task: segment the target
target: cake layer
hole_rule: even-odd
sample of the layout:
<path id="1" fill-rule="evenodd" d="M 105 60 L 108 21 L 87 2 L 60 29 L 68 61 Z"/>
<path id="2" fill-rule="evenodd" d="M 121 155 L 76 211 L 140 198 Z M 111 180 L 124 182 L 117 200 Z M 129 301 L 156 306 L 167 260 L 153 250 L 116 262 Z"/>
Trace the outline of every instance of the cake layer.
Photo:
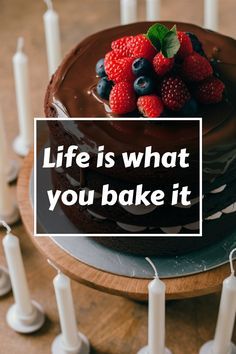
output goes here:
<path id="1" fill-rule="evenodd" d="M 199 207 L 198 198 L 192 201 L 192 207 L 186 207 L 179 205 L 171 207 L 150 205 L 149 207 L 132 205 L 130 206 L 123 206 L 118 203 L 111 207 L 107 206 L 101 206 L 101 194 L 95 190 L 95 203 L 87 208 L 92 215 L 96 215 L 101 219 L 107 219 L 126 224 L 133 224 L 137 226 L 152 227 L 164 227 L 164 228 L 189 224 L 195 224 L 195 230 L 199 229 L 198 224 L 197 211 Z M 210 193 L 204 195 L 203 202 L 203 219 L 208 220 L 214 220 L 221 217 L 224 214 L 231 213 L 236 211 L 236 184 L 235 182 L 230 185 L 224 185 Z M 82 189 L 80 183 L 72 178 L 68 174 L 62 171 L 58 172 L 54 171 L 53 174 L 54 185 L 56 185 L 59 190 L 64 191 L 71 189 L 77 192 Z M 153 229 L 152 233 L 156 233 L 155 229 Z M 84 190 L 88 191 L 87 186 Z"/>
<path id="2" fill-rule="evenodd" d="M 147 237 L 119 237 L 101 237 L 97 236 L 93 237 L 97 242 L 123 252 L 127 252 L 142 255 L 157 255 L 161 256 L 181 254 L 205 247 L 220 240 L 230 234 L 236 228 L 236 202 L 231 207 L 216 218 L 211 220 L 204 220 L 203 225 L 203 237 L 187 237 L 183 236 L 167 237 Z M 77 205 L 68 207 L 61 203 L 61 208 L 67 216 L 78 228 L 79 232 L 88 233 L 100 233 L 106 234 L 127 232 L 140 233 L 168 233 L 183 233 L 190 234 L 196 232 L 195 225 L 178 225 L 173 228 L 169 227 L 157 228 L 153 229 L 149 227 L 145 228 L 135 225 L 122 223 L 118 223 L 113 220 L 106 219 L 95 213 L 92 213 L 84 207 Z M 55 188 L 62 188 L 57 179 L 53 179 Z"/>

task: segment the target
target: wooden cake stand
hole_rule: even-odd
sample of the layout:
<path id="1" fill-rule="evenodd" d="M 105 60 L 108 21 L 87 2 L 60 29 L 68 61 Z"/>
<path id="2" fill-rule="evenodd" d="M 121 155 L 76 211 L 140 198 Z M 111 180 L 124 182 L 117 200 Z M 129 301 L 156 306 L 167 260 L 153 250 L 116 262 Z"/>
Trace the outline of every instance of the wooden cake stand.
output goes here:
<path id="1" fill-rule="evenodd" d="M 58 246 L 48 237 L 33 237 L 33 212 L 30 200 L 29 189 L 29 182 L 33 164 L 33 150 L 29 155 L 25 158 L 18 181 L 18 191 L 17 191 L 19 206 L 23 222 L 30 237 L 33 242 L 46 259 L 50 259 L 62 272 L 74 280 L 101 291 L 134 299 L 134 300 L 143 301 L 147 300 L 147 286 L 150 280 L 138 278 L 133 278 L 112 274 L 92 267 L 79 261 L 64 251 Z M 167 299 L 179 299 L 199 296 L 219 291 L 223 280 L 230 274 L 229 266 L 226 264 L 212 270 L 189 276 L 168 279 L 164 279 L 166 286 L 166 292 Z"/>

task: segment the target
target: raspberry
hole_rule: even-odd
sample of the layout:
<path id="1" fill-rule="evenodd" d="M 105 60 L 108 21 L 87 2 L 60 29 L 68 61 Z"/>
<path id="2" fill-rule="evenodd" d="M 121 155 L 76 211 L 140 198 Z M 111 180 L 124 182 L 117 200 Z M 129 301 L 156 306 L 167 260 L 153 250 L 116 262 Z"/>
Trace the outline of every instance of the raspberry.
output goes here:
<path id="1" fill-rule="evenodd" d="M 213 74 L 213 70 L 211 65 L 207 58 L 206 58 L 195 52 L 194 53 L 185 58 L 183 63 L 182 66 L 182 73 L 185 78 L 190 81 L 201 81 L 209 77 Z"/>
<path id="2" fill-rule="evenodd" d="M 163 76 L 172 69 L 172 68 L 174 64 L 174 58 L 167 58 L 161 53 L 159 53 L 154 57 L 153 62 L 153 66 L 155 71 L 158 76 Z"/>
<path id="3" fill-rule="evenodd" d="M 195 92 L 195 96 L 200 103 L 207 104 L 212 104 L 220 102 L 222 100 L 222 96 L 225 88 L 224 82 L 213 76 L 198 84 L 198 86 Z"/>
<path id="4" fill-rule="evenodd" d="M 104 66 L 106 69 L 106 65 L 107 66 L 115 60 L 120 59 L 122 59 L 124 57 L 121 53 L 113 51 L 108 52 L 105 56 L 104 61 Z"/>
<path id="5" fill-rule="evenodd" d="M 189 55 L 193 52 L 193 48 L 192 45 L 191 40 L 188 35 L 184 32 L 178 31 L 178 33 L 177 33 L 180 44 L 180 48 L 177 54 L 182 59 Z"/>
<path id="6" fill-rule="evenodd" d="M 175 111 L 179 111 L 185 104 L 190 98 L 190 94 L 187 87 L 181 78 L 177 77 L 171 76 L 165 79 L 164 78 L 161 88 L 161 94 L 164 105 L 171 110 Z"/>
<path id="7" fill-rule="evenodd" d="M 139 111 L 146 117 L 151 118 L 161 117 L 160 116 L 164 109 L 163 103 L 159 97 L 155 95 L 146 95 L 148 96 L 143 96 L 139 97 L 137 103 Z"/>
<path id="8" fill-rule="evenodd" d="M 136 99 L 135 94 L 133 89 L 133 85 L 127 82 L 120 82 L 113 87 L 110 94 L 109 101 L 110 107 L 113 113 L 120 114 L 125 114 L 134 111 L 136 108 Z"/>
<path id="9" fill-rule="evenodd" d="M 112 42 L 111 47 L 114 51 L 118 53 L 127 57 L 130 56 L 130 51 L 127 46 L 128 42 L 134 37 L 132 36 L 126 36 L 121 38 L 120 38 Z"/>
<path id="10" fill-rule="evenodd" d="M 105 70 L 109 80 L 113 81 L 116 83 L 120 82 L 125 81 L 133 82 L 135 78 L 134 73 L 133 75 L 132 68 L 133 58 L 125 58 L 112 60 L 108 62 L 106 60 L 106 56 L 105 58 Z"/>
<path id="11" fill-rule="evenodd" d="M 151 43 L 149 39 L 143 34 L 139 34 L 139 35 L 134 36 L 128 43 L 127 45 L 132 57 L 137 58 L 144 58 L 149 60 L 152 61 L 154 57 L 157 52 L 153 45 Z"/>

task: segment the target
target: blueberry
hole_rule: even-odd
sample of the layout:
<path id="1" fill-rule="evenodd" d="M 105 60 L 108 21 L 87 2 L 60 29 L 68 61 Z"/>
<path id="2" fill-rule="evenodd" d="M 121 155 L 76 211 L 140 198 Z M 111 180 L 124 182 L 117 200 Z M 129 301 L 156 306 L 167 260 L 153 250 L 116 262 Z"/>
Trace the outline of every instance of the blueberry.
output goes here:
<path id="1" fill-rule="evenodd" d="M 137 95 L 141 96 L 150 94 L 153 92 L 154 88 L 154 84 L 152 79 L 146 76 L 139 76 L 134 82 L 134 89 Z"/>
<path id="2" fill-rule="evenodd" d="M 190 99 L 184 106 L 181 111 L 181 114 L 186 117 L 192 117 L 196 115 L 198 111 L 198 106 L 197 102 L 193 99 Z"/>
<path id="3" fill-rule="evenodd" d="M 132 65 L 132 70 L 135 76 L 138 76 L 136 77 L 150 73 L 152 70 L 152 66 L 151 64 L 147 59 L 143 58 L 139 58 L 135 60 Z"/>
<path id="4" fill-rule="evenodd" d="M 108 78 L 106 77 L 104 77 L 100 79 L 97 85 L 97 93 L 100 97 L 104 99 L 108 99 L 113 85 L 112 81 L 108 80 Z"/>
<path id="5" fill-rule="evenodd" d="M 193 50 L 197 52 L 199 54 L 205 57 L 206 57 L 205 53 L 202 47 L 202 45 L 198 38 L 197 37 L 197 36 L 190 32 L 186 32 L 190 39 L 193 47 Z"/>
<path id="6" fill-rule="evenodd" d="M 96 72 L 99 77 L 103 77 L 107 75 L 106 74 L 104 66 L 104 58 L 103 58 L 99 60 L 96 65 Z"/>

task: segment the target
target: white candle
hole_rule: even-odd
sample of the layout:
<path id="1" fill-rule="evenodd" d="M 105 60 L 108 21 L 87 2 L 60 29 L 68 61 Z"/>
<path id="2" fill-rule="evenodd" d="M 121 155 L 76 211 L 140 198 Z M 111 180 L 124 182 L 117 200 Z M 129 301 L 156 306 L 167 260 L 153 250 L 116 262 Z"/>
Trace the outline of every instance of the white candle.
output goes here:
<path id="1" fill-rule="evenodd" d="M 13 58 L 13 64 L 15 83 L 16 96 L 18 113 L 19 127 L 20 133 L 17 144 L 21 144 L 17 147 L 15 144 L 15 150 L 20 154 L 25 155 L 28 151 L 33 142 L 33 118 L 31 112 L 31 106 L 29 85 L 28 62 L 28 58 L 23 51 L 24 45 L 24 38 L 20 37 L 17 43 L 17 50 Z M 22 148 L 22 154 L 20 151 Z"/>
<path id="2" fill-rule="evenodd" d="M 147 21 L 156 21 L 160 20 L 160 0 L 146 0 L 146 13 Z"/>
<path id="3" fill-rule="evenodd" d="M 204 0 L 204 27 L 208 28 L 212 30 L 217 30 L 218 28 L 218 18 L 219 14 L 218 7 L 218 0 Z"/>
<path id="4" fill-rule="evenodd" d="M 11 182 L 15 180 L 17 176 L 18 172 L 18 166 L 17 162 L 10 159 L 9 160 L 8 149 L 8 145 L 9 145 L 7 141 L 6 134 L 2 112 L 1 105 L 0 108 L 0 166 L 3 166 L 3 170 L 5 170 L 6 178 L 7 178 L 7 182 Z"/>
<path id="5" fill-rule="evenodd" d="M 229 277 L 224 280 L 218 317 L 215 335 L 213 343 L 213 354 L 229 354 L 231 346 L 231 341 L 234 325 L 236 309 L 236 279 L 234 270 L 233 265 L 232 257 L 235 250 L 233 250 L 230 255 L 231 273 Z"/>
<path id="6" fill-rule="evenodd" d="M 81 339 L 78 333 L 76 321 L 75 311 L 73 301 L 71 287 L 71 282 L 69 278 L 58 271 L 58 275 L 54 278 L 53 282 L 55 291 L 59 315 L 62 334 L 63 342 L 64 346 L 70 350 L 75 350 L 81 347 Z"/>
<path id="7" fill-rule="evenodd" d="M 137 21 L 137 0 L 120 0 L 120 8 L 121 24 L 126 24 L 131 23 Z"/>
<path id="8" fill-rule="evenodd" d="M 165 292 L 166 288 L 164 283 L 159 278 L 155 268 L 151 261 L 147 259 L 152 266 L 155 271 L 155 276 L 154 280 L 149 283 L 148 288 L 148 296 L 149 300 L 148 309 L 148 354 L 165 354 Z"/>
<path id="9" fill-rule="evenodd" d="M 3 219 L 7 220 L 8 223 L 11 224 L 17 221 L 19 217 L 19 215 L 18 210 L 14 201 L 11 192 L 10 188 L 7 182 L 7 179 L 6 174 L 3 168 L 0 168 L 0 218 Z"/>
<path id="10" fill-rule="evenodd" d="M 44 21 L 44 25 L 47 51 L 48 65 L 49 76 L 50 78 L 52 74 L 54 74 L 59 65 L 61 61 L 61 45 L 60 38 L 59 21 L 59 17 L 58 15 L 53 8 L 52 1 L 50 0 L 45 0 L 46 3 L 48 8 L 43 17 Z"/>
<path id="11" fill-rule="evenodd" d="M 33 311 L 33 308 L 30 297 L 27 281 L 24 267 L 20 248 L 19 239 L 15 236 L 10 233 L 9 229 L 7 234 L 3 240 L 3 245 L 8 267 L 11 280 L 14 298 L 17 309 L 17 313 L 19 316 L 24 318 L 32 315 Z"/>

